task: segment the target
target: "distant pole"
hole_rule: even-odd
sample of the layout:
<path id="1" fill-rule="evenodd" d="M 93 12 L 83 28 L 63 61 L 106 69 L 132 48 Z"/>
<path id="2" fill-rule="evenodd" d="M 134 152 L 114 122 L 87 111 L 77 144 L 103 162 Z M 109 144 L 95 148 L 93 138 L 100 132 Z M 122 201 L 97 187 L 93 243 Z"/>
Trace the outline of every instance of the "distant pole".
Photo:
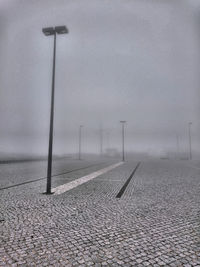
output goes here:
<path id="1" fill-rule="evenodd" d="M 127 121 L 120 121 L 120 122 L 122 126 L 122 160 L 124 163 L 125 159 L 124 146 L 124 126 L 126 122 Z"/>
<path id="2" fill-rule="evenodd" d="M 81 160 L 81 147 L 82 143 L 81 145 L 82 137 L 82 129 L 83 125 L 80 125 L 79 128 L 79 160 Z"/>
<path id="3" fill-rule="evenodd" d="M 181 157 L 180 156 L 180 149 L 179 140 L 179 136 L 180 135 L 176 134 L 176 138 L 177 150 L 177 158 Z"/>
<path id="4" fill-rule="evenodd" d="M 188 124 L 188 128 L 189 142 L 189 158 L 191 161 L 192 157 L 192 152 L 191 139 L 191 128 L 192 122 L 189 122 Z"/>
<path id="5" fill-rule="evenodd" d="M 50 119 L 49 138 L 48 157 L 47 175 L 47 179 L 46 194 L 51 194 L 51 183 L 52 163 L 52 157 L 53 137 L 53 130 L 54 110 L 54 102 L 55 82 L 55 73 L 56 53 L 56 34 L 67 34 L 68 32 L 68 28 L 67 30 L 66 26 L 56 26 L 55 28 L 51 27 L 47 28 L 43 28 L 42 30 L 45 36 L 49 36 L 53 35 L 54 36 L 54 40 L 53 59 L 52 78 L 51 98 L 51 102 Z"/>
<path id="6" fill-rule="evenodd" d="M 107 149 L 111 148 L 110 147 L 110 133 L 111 132 L 107 131 Z"/>
<path id="7" fill-rule="evenodd" d="M 100 154 L 102 157 L 103 149 L 103 130 L 101 126 L 100 128 L 100 132 L 99 130 L 100 136 Z"/>

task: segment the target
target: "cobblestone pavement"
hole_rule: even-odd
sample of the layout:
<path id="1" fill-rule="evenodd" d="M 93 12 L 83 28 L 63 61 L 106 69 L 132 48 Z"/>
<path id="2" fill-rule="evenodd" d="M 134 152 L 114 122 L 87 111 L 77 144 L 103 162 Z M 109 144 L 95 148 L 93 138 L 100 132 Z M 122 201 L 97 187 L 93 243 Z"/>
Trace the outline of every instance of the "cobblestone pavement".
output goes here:
<path id="1" fill-rule="evenodd" d="M 45 181 L 41 181 L 1 191 L 1 208 L 0 223 L 1 227 L 0 238 L 1 242 L 0 257 L 0 266 L 94 266 L 98 267 L 103 266 L 173 266 L 200 266 L 200 219 L 199 215 L 200 199 L 199 193 L 200 175 L 200 170 L 189 166 L 185 163 L 165 161 L 154 161 L 150 162 L 142 162 L 121 198 L 117 200 L 116 196 L 138 162 L 128 162 L 115 169 L 73 189 L 60 195 L 44 195 Z M 106 163 L 103 167 L 96 166 L 64 175 L 54 180 L 54 186 L 77 178 L 104 167 Z"/>
<path id="2" fill-rule="evenodd" d="M 47 161 L 43 160 L 39 161 L 33 161 L 12 163 L 6 164 L 0 164 L 0 188 L 10 186 L 12 186 L 16 184 L 25 182 L 40 179 L 38 178 L 46 177 L 47 171 Z M 78 160 L 65 158 L 61 158 L 53 161 L 52 171 L 52 175 L 56 175 L 56 174 L 68 172 L 76 169 L 87 168 L 88 166 L 99 165 L 103 162 L 102 161 L 98 159 L 99 160 L 95 159 L 91 161 L 85 160 Z"/>

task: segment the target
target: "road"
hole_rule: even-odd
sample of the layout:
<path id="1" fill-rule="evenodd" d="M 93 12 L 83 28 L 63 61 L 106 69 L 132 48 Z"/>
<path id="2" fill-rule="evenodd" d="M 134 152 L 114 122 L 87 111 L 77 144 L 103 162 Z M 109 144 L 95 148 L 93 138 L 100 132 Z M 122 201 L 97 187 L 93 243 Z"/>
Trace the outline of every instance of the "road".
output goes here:
<path id="1" fill-rule="evenodd" d="M 1 234 L 0 266 L 125 266 L 200 266 L 199 253 L 199 214 L 200 198 L 199 194 L 200 176 L 200 170 L 182 162 L 156 160 L 141 162 L 120 198 L 115 198 L 138 164 L 138 161 L 127 162 L 93 179 L 59 195 L 47 195 L 41 194 L 45 187 L 45 180 L 14 187 L 1 191 Z M 57 163 L 54 171 L 60 172 L 59 166 L 63 166 L 62 172 L 76 168 L 80 170 L 64 174 L 53 179 L 52 188 L 78 179 L 114 163 L 101 160 L 93 167 L 79 169 L 87 165 L 95 162 L 73 162 Z M 9 171 L 13 174 L 17 173 L 18 181 L 28 173 L 30 179 L 42 174 L 43 162 L 40 169 L 34 171 L 33 163 L 31 171 L 26 168 L 24 173 L 24 164 Z M 2 181 L 5 185 L 5 177 Z"/>

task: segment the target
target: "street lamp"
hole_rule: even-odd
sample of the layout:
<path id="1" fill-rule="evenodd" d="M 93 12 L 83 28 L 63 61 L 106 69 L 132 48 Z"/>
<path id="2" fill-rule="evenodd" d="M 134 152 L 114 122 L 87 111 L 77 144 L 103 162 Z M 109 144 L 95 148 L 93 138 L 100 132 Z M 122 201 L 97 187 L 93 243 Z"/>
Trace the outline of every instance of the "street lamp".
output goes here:
<path id="1" fill-rule="evenodd" d="M 191 140 L 191 128 L 192 122 L 190 122 L 188 123 L 188 127 L 189 141 L 189 154 L 190 152 L 189 157 L 191 161 L 192 158 L 192 153 Z"/>
<path id="2" fill-rule="evenodd" d="M 107 149 L 111 148 L 110 147 L 110 134 L 109 130 L 106 132 L 107 136 Z"/>
<path id="3" fill-rule="evenodd" d="M 46 194 L 51 194 L 51 182 L 52 162 L 52 155 L 53 135 L 53 129 L 54 109 L 54 101 L 55 75 L 55 71 L 56 51 L 56 34 L 67 34 L 68 32 L 68 28 L 67 30 L 66 26 L 56 26 L 55 28 L 51 27 L 41 29 L 45 36 L 49 36 L 53 35 L 54 36 L 54 40 L 53 59 L 52 80 L 51 99 L 51 103 L 50 120 L 49 139 L 48 158 L 47 177 L 47 181 Z"/>
<path id="4" fill-rule="evenodd" d="M 126 122 L 127 121 L 120 121 L 120 122 L 122 125 L 122 161 L 125 161 L 124 150 L 124 126 Z"/>
<path id="5" fill-rule="evenodd" d="M 83 125 L 80 125 L 79 128 L 79 160 L 81 160 L 81 145 L 82 137 L 81 139 L 82 135 L 82 131 Z"/>
<path id="6" fill-rule="evenodd" d="M 176 134 L 176 138 L 177 152 L 177 157 L 175 158 L 179 159 L 180 157 L 180 149 L 179 140 L 179 136 L 180 135 Z"/>
<path id="7" fill-rule="evenodd" d="M 99 132 L 100 136 L 99 134 L 100 138 L 100 154 L 102 157 L 103 149 L 103 131 L 102 127 L 100 127 Z"/>

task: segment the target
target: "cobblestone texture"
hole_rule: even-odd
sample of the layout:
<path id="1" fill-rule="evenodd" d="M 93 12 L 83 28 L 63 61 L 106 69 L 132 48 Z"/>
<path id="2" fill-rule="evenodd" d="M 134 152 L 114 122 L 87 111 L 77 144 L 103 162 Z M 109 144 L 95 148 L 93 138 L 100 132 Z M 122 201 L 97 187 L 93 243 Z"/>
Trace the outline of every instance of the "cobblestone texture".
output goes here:
<path id="1" fill-rule="evenodd" d="M 34 180 L 36 180 L 40 178 L 46 177 L 47 171 L 47 161 L 43 160 L 41 161 L 35 161 L 18 163 L 6 164 L 0 164 L 0 188 L 8 186 L 12 186 L 16 184 Z M 102 161 L 97 160 L 95 159 L 91 161 L 85 160 L 78 160 L 62 158 L 53 161 L 52 175 L 56 175 L 56 174 L 68 172 L 73 170 L 83 168 L 87 168 L 88 166 L 97 165 L 101 165 Z M 55 179 L 53 176 L 53 180 Z"/>
<path id="2" fill-rule="evenodd" d="M 41 181 L 1 191 L 0 238 L 0 266 L 114 266 L 173 266 L 200 266 L 199 234 L 200 226 L 199 207 L 200 198 L 199 194 L 200 170 L 179 162 L 169 162 L 156 161 L 152 162 L 142 162 L 135 175 L 132 179 L 120 200 L 115 197 L 137 163 L 129 162 L 74 189 L 60 195 L 53 195 L 49 196 L 41 194 L 45 186 L 45 182 Z M 65 175 L 54 181 L 55 186 L 67 181 L 75 179 L 93 171 L 100 167 L 91 167 L 91 168 Z"/>

